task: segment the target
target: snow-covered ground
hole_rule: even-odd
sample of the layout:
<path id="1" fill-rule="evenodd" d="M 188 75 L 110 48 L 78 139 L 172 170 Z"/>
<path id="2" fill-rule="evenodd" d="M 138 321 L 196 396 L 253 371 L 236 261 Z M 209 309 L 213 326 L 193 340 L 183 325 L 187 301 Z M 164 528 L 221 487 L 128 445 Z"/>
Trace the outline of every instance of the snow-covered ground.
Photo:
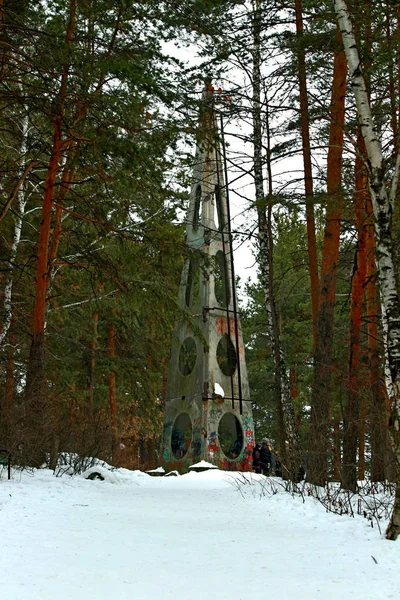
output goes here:
<path id="1" fill-rule="evenodd" d="M 80 476 L 55 477 L 48 469 L 33 473 L 15 473 L 11 481 L 0 480 L 0 552 L 2 571 L 0 582 L 0 598 L 6 600 L 152 600 L 176 599 L 202 600 L 206 598 L 222 600 L 272 599 L 277 600 L 385 600 L 400 597 L 400 542 L 389 542 L 363 517 L 348 518 L 326 513 L 323 507 L 311 498 L 302 499 L 285 493 L 260 497 L 258 481 L 264 476 L 252 475 L 253 485 L 245 485 L 240 492 L 234 482 L 240 475 L 213 470 L 174 477 L 151 477 L 141 471 L 113 470 L 111 480 L 87 480 Z"/>

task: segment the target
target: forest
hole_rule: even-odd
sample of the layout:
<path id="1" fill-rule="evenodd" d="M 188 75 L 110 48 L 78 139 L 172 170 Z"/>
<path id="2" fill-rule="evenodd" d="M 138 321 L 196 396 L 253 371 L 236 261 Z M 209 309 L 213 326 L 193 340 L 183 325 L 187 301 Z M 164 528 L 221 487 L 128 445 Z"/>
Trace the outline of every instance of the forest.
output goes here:
<path id="1" fill-rule="evenodd" d="M 307 481 L 318 486 L 337 480 L 343 489 L 356 491 L 360 480 L 395 483 L 396 497 L 386 536 L 395 540 L 400 532 L 400 331 L 399 274 L 400 230 L 400 3 L 389 0 L 185 0 L 177 1 L 89 0 L 0 0 L 1 103 L 0 206 L 0 447 L 10 452 L 15 465 L 37 467 L 47 460 L 55 468 L 60 451 L 103 458 L 116 465 L 144 469 L 156 466 L 163 419 L 167 368 L 182 268 L 189 254 L 184 235 L 201 94 L 206 82 L 213 81 L 216 112 L 224 120 L 230 190 L 246 219 L 240 230 L 232 229 L 234 244 L 251 243 L 258 281 L 239 281 L 240 307 L 257 438 L 268 437 L 279 451 L 291 479 L 307 456 Z"/>

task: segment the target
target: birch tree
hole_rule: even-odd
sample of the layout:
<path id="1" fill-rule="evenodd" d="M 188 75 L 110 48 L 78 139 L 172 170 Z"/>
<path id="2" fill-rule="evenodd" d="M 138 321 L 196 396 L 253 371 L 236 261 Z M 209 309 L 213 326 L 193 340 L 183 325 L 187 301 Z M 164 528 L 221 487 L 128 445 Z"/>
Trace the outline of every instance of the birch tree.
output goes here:
<path id="1" fill-rule="evenodd" d="M 8 279 L 4 291 L 4 318 L 0 333 L 0 346 L 3 344 L 11 325 L 12 315 L 12 300 L 13 278 L 15 266 L 15 262 L 20 242 L 24 215 L 26 204 L 26 193 L 23 184 L 18 187 L 17 196 L 16 213 L 14 226 L 13 238 L 10 250 L 9 259 L 9 270 Z M 21 146 L 20 150 L 21 158 L 21 163 L 24 159 L 27 151 L 27 139 L 29 122 L 27 113 L 22 117 L 21 130 Z M 21 180 L 26 169 L 21 167 L 18 180 Z"/>
<path id="2" fill-rule="evenodd" d="M 350 83 L 355 98 L 359 123 L 366 147 L 370 190 L 374 216 L 376 251 L 379 280 L 383 310 L 384 327 L 387 331 L 387 346 L 386 351 L 390 374 L 391 413 L 389 427 L 393 449 L 397 464 L 400 465 L 400 300 L 396 282 L 396 275 L 392 234 L 392 215 L 398 184 L 400 161 L 400 152 L 395 152 L 395 163 L 390 173 L 386 163 L 374 120 L 367 88 L 350 13 L 345 0 L 334 0 L 334 9 L 342 36 L 349 67 Z M 388 539 L 395 540 L 400 532 L 400 480 L 397 478 L 395 500 L 392 515 L 386 533 Z"/>

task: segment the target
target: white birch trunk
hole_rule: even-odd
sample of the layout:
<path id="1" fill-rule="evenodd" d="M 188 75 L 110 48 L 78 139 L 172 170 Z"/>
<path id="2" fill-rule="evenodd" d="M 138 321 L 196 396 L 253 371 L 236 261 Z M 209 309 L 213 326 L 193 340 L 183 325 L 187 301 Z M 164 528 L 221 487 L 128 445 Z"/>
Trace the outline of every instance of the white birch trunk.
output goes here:
<path id="1" fill-rule="evenodd" d="M 10 327 L 12 319 L 12 299 L 13 277 L 13 273 L 15 266 L 15 262 L 21 237 L 22 227 L 26 203 L 25 187 L 23 183 L 19 189 L 17 195 L 17 206 L 13 237 L 13 241 L 11 246 L 9 260 L 10 269 L 4 292 L 4 321 L 0 333 L 0 346 L 2 345 L 6 337 Z M 27 140 L 29 121 L 27 113 L 23 118 L 22 123 L 22 138 L 20 151 L 22 159 L 21 164 L 27 150 Z M 21 166 L 18 176 L 19 178 L 23 176 L 24 168 Z"/>
<path id="2" fill-rule="evenodd" d="M 369 182 L 374 215 L 376 242 L 376 248 L 382 306 L 383 330 L 387 332 L 387 341 L 386 352 L 390 375 L 389 389 L 391 403 L 390 435 L 398 468 L 400 464 L 400 311 L 399 296 L 397 288 L 391 227 L 394 191 L 397 186 L 399 167 L 399 156 L 397 158 L 392 182 L 386 181 L 384 157 L 371 112 L 370 102 L 350 16 L 345 0 L 334 0 L 334 6 L 348 62 L 352 88 L 356 101 L 358 117 L 368 156 Z M 400 482 L 397 480 L 395 504 L 386 535 L 388 539 L 396 539 L 400 533 Z M 386 189 L 390 189 L 390 196 Z"/>

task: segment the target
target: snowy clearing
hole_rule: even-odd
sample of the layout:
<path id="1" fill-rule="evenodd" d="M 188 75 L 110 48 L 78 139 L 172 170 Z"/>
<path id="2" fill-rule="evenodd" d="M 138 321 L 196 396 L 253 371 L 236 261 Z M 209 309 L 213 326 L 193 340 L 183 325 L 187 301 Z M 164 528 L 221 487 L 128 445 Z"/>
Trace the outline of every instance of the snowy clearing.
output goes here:
<path id="1" fill-rule="evenodd" d="M 260 497 L 258 483 L 264 476 L 250 475 L 253 485 L 246 485 L 240 492 L 234 482 L 242 475 L 214 470 L 175 477 L 152 477 L 142 472 L 117 469 L 110 480 L 88 480 L 81 476 L 55 477 L 49 469 L 31 473 L 14 473 L 12 481 L 0 480 L 1 561 L 3 566 L 1 598 L 9 600 L 149 600 L 185 598 L 195 600 L 213 597 L 223 600 L 258 598 L 309 600 L 374 600 L 398 598 L 400 585 L 400 543 L 386 541 L 381 533 L 364 518 L 332 515 L 311 498 L 302 499 L 285 493 Z"/>

